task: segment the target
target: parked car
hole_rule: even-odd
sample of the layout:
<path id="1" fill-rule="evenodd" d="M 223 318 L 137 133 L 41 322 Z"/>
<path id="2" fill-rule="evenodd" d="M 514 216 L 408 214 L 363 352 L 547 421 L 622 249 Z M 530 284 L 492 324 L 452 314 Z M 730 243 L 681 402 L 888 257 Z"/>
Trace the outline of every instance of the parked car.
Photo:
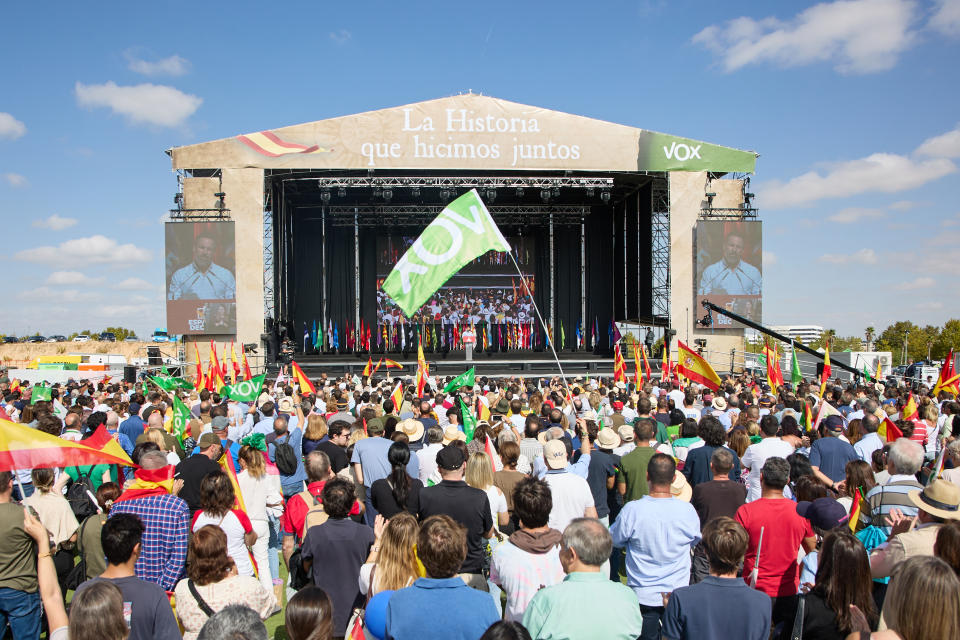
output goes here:
<path id="1" fill-rule="evenodd" d="M 88 335 L 83 334 L 77 336 L 73 338 L 73 342 L 89 342 L 90 340 L 90 336 Z"/>
<path id="2" fill-rule="evenodd" d="M 172 338 L 167 332 L 165 328 L 157 328 L 153 333 L 151 339 L 154 342 L 174 342 L 176 338 Z"/>
<path id="3" fill-rule="evenodd" d="M 102 332 L 98 338 L 99 341 L 116 342 L 116 337 L 114 333 L 110 332 Z"/>
<path id="4" fill-rule="evenodd" d="M 66 337 L 62 335 L 54 335 L 48 337 L 44 342 L 50 343 L 67 341 Z"/>
<path id="5" fill-rule="evenodd" d="M 139 338 L 138 337 L 134 335 L 129 335 L 131 336 L 127 336 L 124 340 L 124 342 L 138 342 Z"/>
<path id="6" fill-rule="evenodd" d="M 3 341 L 3 343 L 7 344 L 12 343 L 17 343 L 19 339 L 15 336 L 4 336 Z"/>
<path id="7" fill-rule="evenodd" d="M 26 340 L 30 343 L 42 343 L 45 341 L 45 337 L 38 334 L 31 336 Z"/>

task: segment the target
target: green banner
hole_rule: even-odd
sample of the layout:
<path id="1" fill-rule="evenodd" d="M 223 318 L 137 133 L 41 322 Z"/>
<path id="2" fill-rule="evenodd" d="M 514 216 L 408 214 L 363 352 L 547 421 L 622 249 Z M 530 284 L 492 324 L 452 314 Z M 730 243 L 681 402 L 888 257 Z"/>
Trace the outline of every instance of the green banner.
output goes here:
<path id="1" fill-rule="evenodd" d="M 751 151 L 744 151 L 650 131 L 641 131 L 639 138 L 638 170 L 676 171 L 742 172 L 754 173 L 757 154 Z"/>
<path id="2" fill-rule="evenodd" d="M 182 445 L 189 422 L 193 417 L 189 409 L 182 401 L 179 397 L 173 394 L 173 414 L 172 427 L 173 433 L 178 439 Z"/>
<path id="3" fill-rule="evenodd" d="M 455 378 L 444 387 L 443 393 L 448 393 L 452 390 L 467 386 L 472 388 L 475 384 L 475 367 L 471 367 L 469 370 L 461 374 Z"/>
<path id="4" fill-rule="evenodd" d="M 194 385 L 182 378 L 163 376 L 151 376 L 150 380 L 160 388 L 166 391 L 172 391 L 178 389 L 193 389 Z"/>
<path id="5" fill-rule="evenodd" d="M 234 400 L 246 402 L 255 401 L 260 394 L 266 374 L 264 373 L 249 380 L 241 381 L 234 385 L 226 385 L 220 389 L 220 394 Z"/>
<path id="6" fill-rule="evenodd" d="M 52 387 L 48 387 L 37 384 L 32 387 L 30 404 L 33 404 L 39 401 L 51 401 L 52 397 Z"/>
<path id="7" fill-rule="evenodd" d="M 463 401 L 462 399 L 458 399 L 460 409 L 463 423 L 463 428 L 466 438 L 467 443 L 471 442 L 473 439 L 476 426 L 476 421 L 472 413 Z"/>
<path id="8" fill-rule="evenodd" d="M 795 348 L 792 352 L 791 375 L 791 382 L 795 389 L 798 384 L 802 381 L 802 377 L 799 364 L 796 353 Z"/>
<path id="9" fill-rule="evenodd" d="M 397 304 L 406 316 L 410 317 L 452 276 L 468 263 L 489 251 L 510 252 L 510 247 L 494 222 L 475 188 L 447 205 L 401 258 L 383 283 L 382 288 Z"/>

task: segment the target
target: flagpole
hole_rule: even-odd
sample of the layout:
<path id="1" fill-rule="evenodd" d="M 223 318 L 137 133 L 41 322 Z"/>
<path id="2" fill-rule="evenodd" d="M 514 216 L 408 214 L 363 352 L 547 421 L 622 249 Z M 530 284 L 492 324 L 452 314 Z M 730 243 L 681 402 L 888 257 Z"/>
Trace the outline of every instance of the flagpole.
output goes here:
<path id="1" fill-rule="evenodd" d="M 549 333 L 540 311 L 530 290 L 527 282 L 521 271 L 512 251 L 507 251 L 514 265 L 526 291 L 529 296 L 545 334 L 549 337 Z M 569 390 L 569 386 L 554 346 L 554 340 L 548 338 L 548 344 L 557 364 L 562 379 L 565 387 Z"/>

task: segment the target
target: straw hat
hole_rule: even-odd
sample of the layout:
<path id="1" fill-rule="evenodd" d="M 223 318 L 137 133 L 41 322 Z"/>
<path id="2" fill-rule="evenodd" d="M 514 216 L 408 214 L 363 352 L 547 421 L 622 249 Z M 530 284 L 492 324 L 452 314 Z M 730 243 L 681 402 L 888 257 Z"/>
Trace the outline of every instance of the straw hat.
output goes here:
<path id="1" fill-rule="evenodd" d="M 719 411 L 725 411 L 727 408 L 727 401 L 723 397 L 718 395 L 712 399 L 711 404 L 713 408 Z"/>
<path id="2" fill-rule="evenodd" d="M 671 493 L 674 497 L 686 502 L 690 502 L 692 495 L 692 489 L 683 473 L 680 471 L 676 471 L 673 481 L 670 487 Z"/>
<path id="3" fill-rule="evenodd" d="M 423 436 L 424 432 L 424 427 L 421 421 L 411 418 L 404 420 L 397 424 L 397 428 L 407 435 L 410 441 L 412 442 L 420 440 Z"/>
<path id="4" fill-rule="evenodd" d="M 917 490 L 908 493 L 909 500 L 921 510 L 940 518 L 955 520 L 960 519 L 960 488 L 951 482 L 943 479 L 937 479 L 921 491 Z"/>
<path id="5" fill-rule="evenodd" d="M 620 436 L 611 428 L 607 427 L 599 430 L 596 441 L 599 448 L 608 450 L 613 449 L 620 445 Z"/>
<path id="6" fill-rule="evenodd" d="M 628 425 L 623 425 L 618 428 L 618 434 L 622 442 L 630 442 L 634 441 L 634 431 L 632 427 Z"/>
<path id="7" fill-rule="evenodd" d="M 443 445 L 447 445 L 455 440 L 459 440 L 466 441 L 466 435 L 455 426 L 448 426 L 443 433 Z"/>

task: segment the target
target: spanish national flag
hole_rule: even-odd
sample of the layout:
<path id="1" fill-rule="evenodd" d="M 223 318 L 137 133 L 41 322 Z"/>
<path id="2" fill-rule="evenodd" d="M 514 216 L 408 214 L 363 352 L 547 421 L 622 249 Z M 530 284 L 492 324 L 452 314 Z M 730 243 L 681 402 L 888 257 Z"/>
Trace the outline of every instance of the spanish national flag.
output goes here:
<path id="1" fill-rule="evenodd" d="M 127 466 L 134 466 L 130 459 L 111 438 L 104 439 L 105 430 L 102 426 L 86 441 L 73 442 L 20 424 L 5 420 L 0 420 L 0 470 L 7 471 L 45 467 L 64 467 L 78 465 L 115 464 Z"/>
<path id="2" fill-rule="evenodd" d="M 821 383 L 819 392 L 819 396 L 822 398 L 832 371 L 830 360 L 829 342 L 827 342 L 825 347 L 824 364 L 821 379 Z"/>
<path id="3" fill-rule="evenodd" d="M 678 341 L 678 346 L 679 352 L 677 366 L 677 373 L 689 379 L 690 381 L 702 384 L 714 391 L 718 391 L 721 384 L 721 380 L 715 371 L 707 361 L 681 341 Z"/>
<path id="4" fill-rule="evenodd" d="M 362 377 L 370 377 L 372 374 L 373 365 L 372 360 L 372 356 L 368 358 L 368 362 L 365 366 L 362 373 Z"/>
<path id="5" fill-rule="evenodd" d="M 889 417 L 885 417 L 877 431 L 878 435 L 888 443 L 892 442 L 899 438 L 903 437 L 903 433 Z"/>
<path id="6" fill-rule="evenodd" d="M 398 382 L 391 396 L 391 400 L 393 401 L 394 405 L 394 411 L 399 414 L 404 399 L 403 386 L 403 382 Z"/>
<path id="7" fill-rule="evenodd" d="M 908 400 L 901 413 L 901 419 L 906 420 L 914 420 L 918 418 L 918 410 L 917 405 L 911 392 L 908 397 Z"/>
<path id="8" fill-rule="evenodd" d="M 291 367 L 293 375 L 299 386 L 299 393 L 304 396 L 308 390 L 311 394 L 316 394 L 316 389 L 312 383 L 295 361 L 291 361 Z"/>
<path id="9" fill-rule="evenodd" d="M 194 383 L 195 387 L 198 392 L 205 388 L 206 384 L 201 363 L 201 361 L 197 343 L 194 343 L 196 355 L 196 375 Z"/>
<path id="10" fill-rule="evenodd" d="M 626 383 L 626 366 L 619 341 L 614 346 L 614 378 L 615 382 L 622 382 Z"/>
<path id="11" fill-rule="evenodd" d="M 429 375 L 429 369 L 422 348 L 422 343 L 418 342 L 418 366 L 416 376 L 416 390 L 418 398 L 422 398 L 428 375 Z"/>
<path id="12" fill-rule="evenodd" d="M 852 502 L 851 510 L 849 518 L 849 527 L 851 532 L 855 533 L 859 522 L 862 509 L 862 503 L 863 497 L 861 494 L 861 489 L 858 487 L 855 492 Z"/>

